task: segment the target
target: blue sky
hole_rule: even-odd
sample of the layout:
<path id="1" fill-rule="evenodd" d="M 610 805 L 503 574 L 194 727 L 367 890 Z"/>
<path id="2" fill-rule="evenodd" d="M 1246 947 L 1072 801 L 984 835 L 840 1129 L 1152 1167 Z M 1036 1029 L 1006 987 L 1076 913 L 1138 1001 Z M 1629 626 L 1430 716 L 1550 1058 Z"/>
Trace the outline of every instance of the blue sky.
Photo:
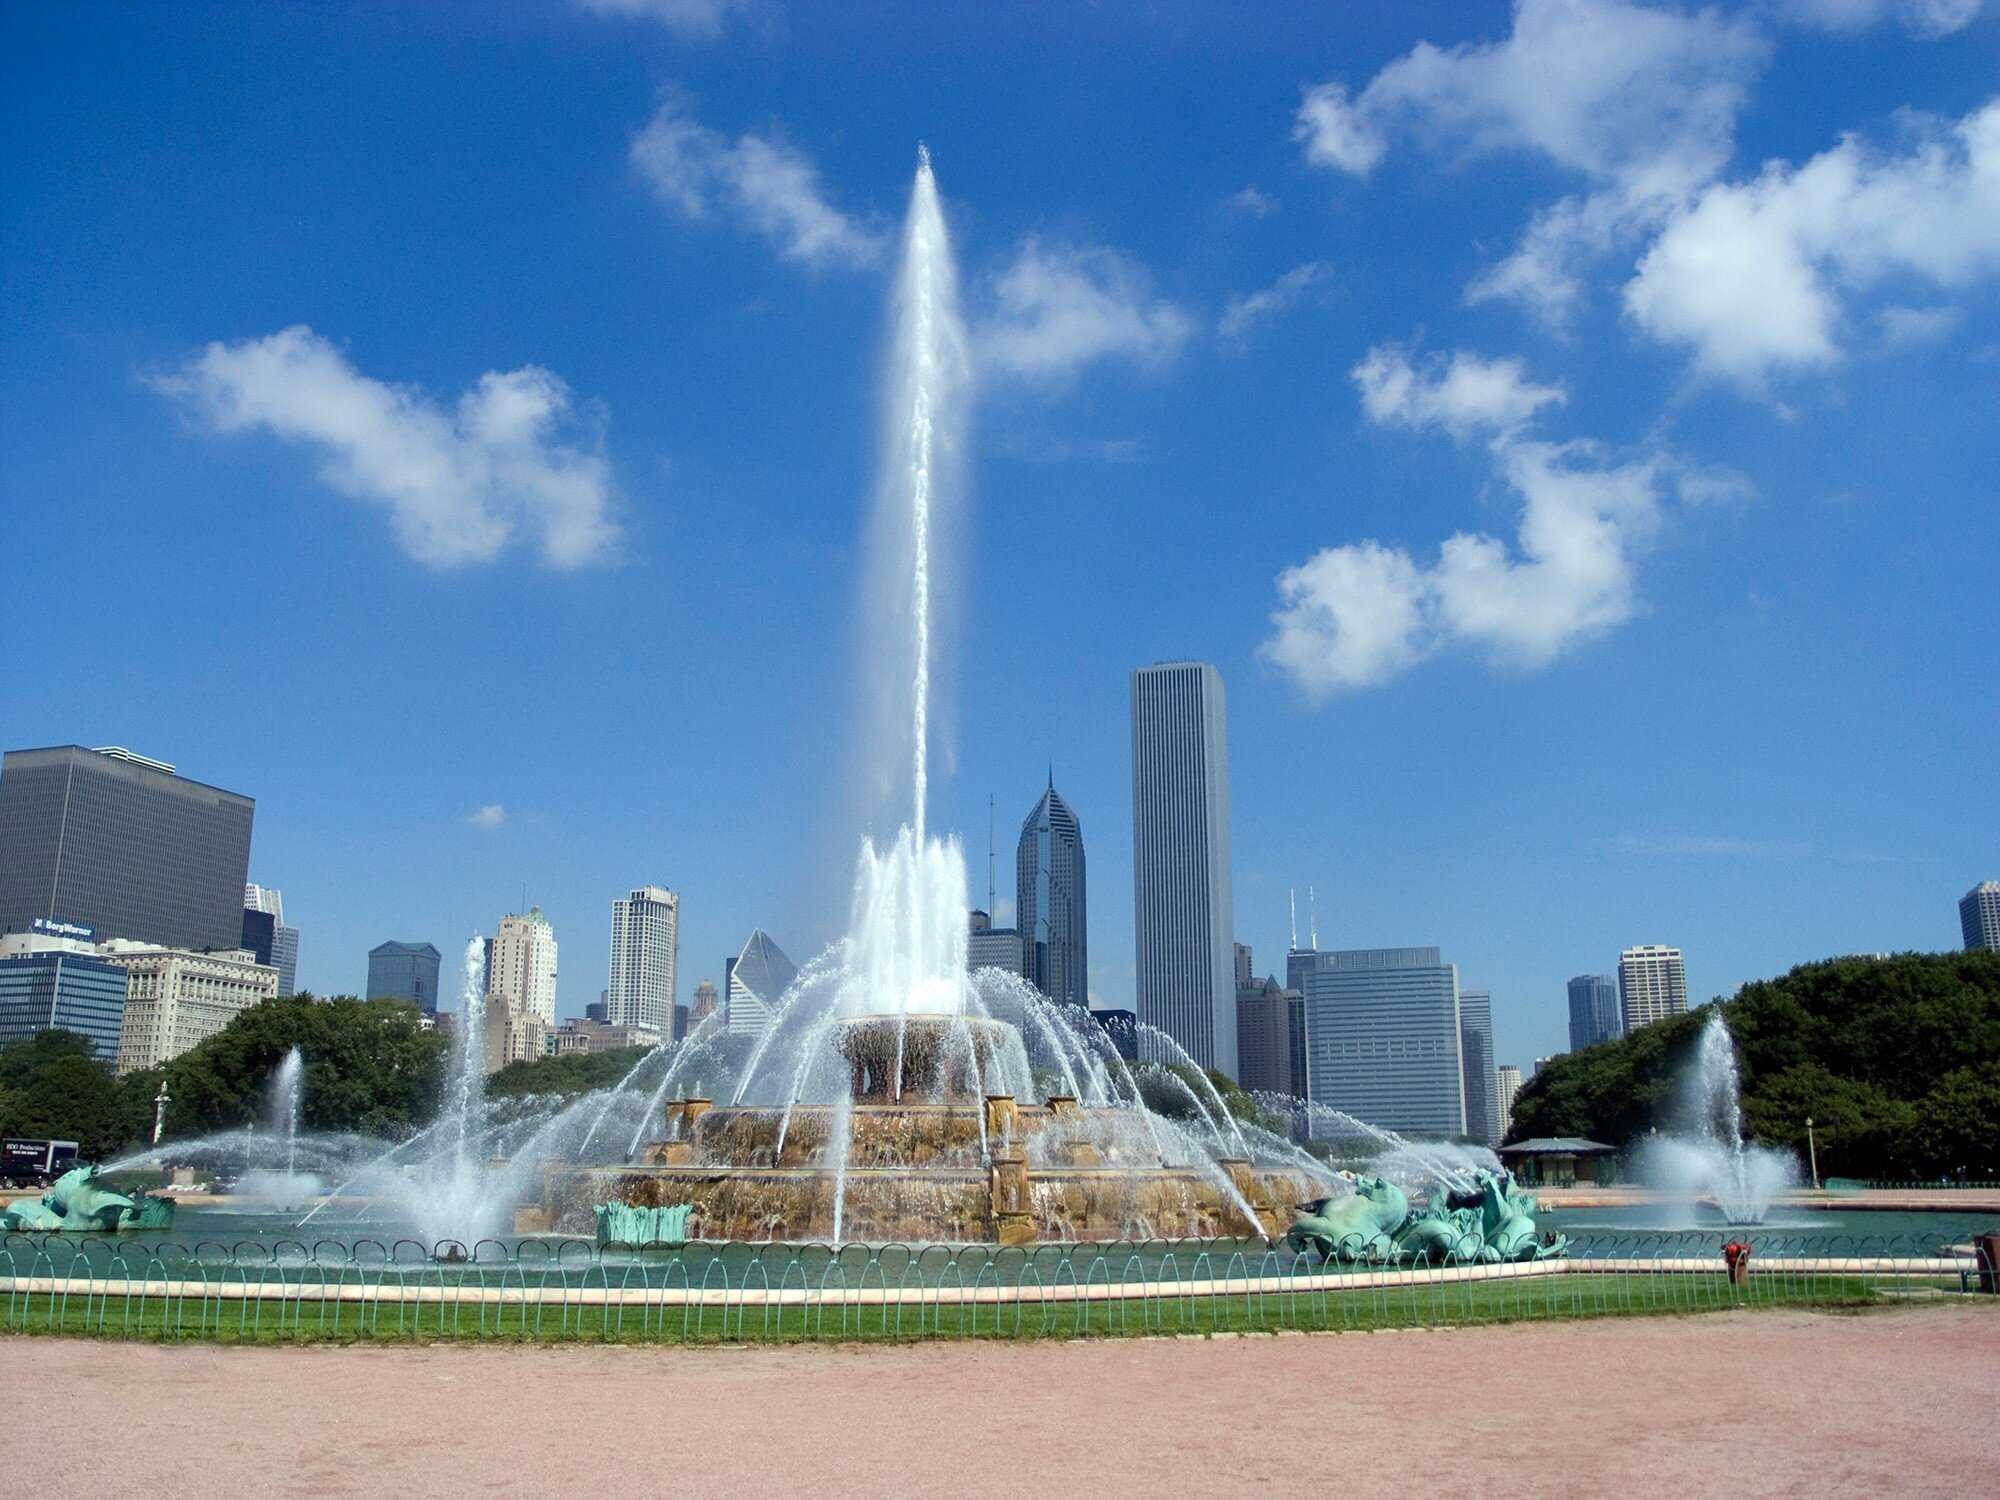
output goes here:
<path id="1" fill-rule="evenodd" d="M 798 959 L 835 935 L 852 866 L 840 790 L 891 231 L 920 139 L 931 145 L 958 247 L 979 373 L 950 724 L 931 822 L 961 829 L 981 889 L 988 793 L 997 797 L 1005 891 L 1013 837 L 1051 762 L 1089 849 L 1093 991 L 1126 1004 L 1132 982 L 1127 670 L 1164 657 L 1211 659 L 1228 681 L 1238 936 L 1280 967 L 1288 888 L 1314 886 L 1323 945 L 1435 944 L 1492 992 L 1502 1061 L 1564 1046 L 1563 981 L 1642 941 L 1681 944 L 1699 998 L 1828 953 L 1956 946 L 1955 898 L 2000 867 L 1985 784 L 2000 718 L 1992 677 L 2000 371 L 2000 16 L 1971 0 L 1807 0 L 1698 10 L 1597 1 L 1268 8 L 1251 27 L 1227 6 L 802 6 L 717 0 L 553 0 L 544 5 L 9 6 L 0 162 L 2 743 L 122 743 L 259 799 L 251 878 L 283 888 L 311 989 L 353 990 L 381 938 L 459 943 L 528 896 L 557 924 L 566 1015 L 603 986 L 610 900 L 643 881 L 683 892 L 682 1001 L 761 923 Z"/>

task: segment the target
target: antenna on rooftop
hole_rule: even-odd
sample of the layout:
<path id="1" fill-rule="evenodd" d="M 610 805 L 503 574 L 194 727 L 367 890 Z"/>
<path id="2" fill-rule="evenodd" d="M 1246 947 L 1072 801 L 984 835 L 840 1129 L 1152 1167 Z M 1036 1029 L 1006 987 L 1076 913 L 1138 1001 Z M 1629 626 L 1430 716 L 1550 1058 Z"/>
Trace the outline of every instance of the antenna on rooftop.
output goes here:
<path id="1" fill-rule="evenodd" d="M 995 917 L 995 881 L 994 872 L 995 868 L 994 805 L 994 795 L 989 791 L 989 872 L 987 913 L 990 920 Z"/>
<path id="2" fill-rule="evenodd" d="M 1288 891 L 1288 898 L 1290 911 L 1291 951 L 1298 952 L 1296 914 L 1296 892 L 1294 887 Z"/>
<path id="3" fill-rule="evenodd" d="M 1318 952 L 1316 920 L 1316 897 L 1314 887 L 1309 884 L 1309 913 L 1310 939 L 1313 951 Z"/>

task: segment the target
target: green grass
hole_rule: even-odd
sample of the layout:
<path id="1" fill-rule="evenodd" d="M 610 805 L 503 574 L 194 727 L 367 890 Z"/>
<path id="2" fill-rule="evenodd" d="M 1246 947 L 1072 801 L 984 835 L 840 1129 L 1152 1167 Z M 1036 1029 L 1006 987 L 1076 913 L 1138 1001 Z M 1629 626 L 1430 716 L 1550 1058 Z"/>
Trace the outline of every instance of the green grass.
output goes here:
<path id="1" fill-rule="evenodd" d="M 1681 1315 L 1736 1308 L 1858 1309 L 1889 1304 L 1881 1292 L 1933 1288 L 1959 1300 L 1956 1278 L 1928 1281 L 1835 1275 L 1757 1278 L 1740 1290 L 1718 1277 L 1599 1274 L 1342 1291 L 1194 1297 L 1161 1296 L 1124 1302 L 952 1306 L 913 1301 L 866 1307 L 577 1307 L 464 1303 L 398 1306 L 255 1300 L 244 1302 L 89 1296 L 0 1298 L 0 1327 L 14 1333 L 229 1344 L 424 1342 L 590 1342 L 694 1344 L 950 1338 L 1018 1338 L 1391 1330 L 1607 1317 Z"/>

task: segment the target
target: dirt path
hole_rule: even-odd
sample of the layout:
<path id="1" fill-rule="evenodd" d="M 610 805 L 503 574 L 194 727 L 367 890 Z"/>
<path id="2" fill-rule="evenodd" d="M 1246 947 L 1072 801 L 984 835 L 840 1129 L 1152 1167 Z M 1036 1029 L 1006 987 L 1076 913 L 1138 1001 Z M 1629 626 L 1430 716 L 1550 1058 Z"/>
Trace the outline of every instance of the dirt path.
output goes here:
<path id="1" fill-rule="evenodd" d="M 1016 1344 L 748 1348 L 486 1347 L 224 1349 L 18 1338 L 1 1345 L 13 1410 L 42 1412 L 58 1431 L 89 1434 L 97 1460 L 32 1462 L 37 1496 L 94 1496 L 135 1486 L 154 1500 L 222 1496 L 648 1495 L 1045 1497 L 1049 1500 L 1293 1492 L 1622 1495 L 1966 1495 L 1984 1492 L 2000 1472 L 1993 1392 L 2000 1389 L 2000 1308 L 1926 1305 L 1863 1316 L 1770 1312 L 1387 1334 Z"/>

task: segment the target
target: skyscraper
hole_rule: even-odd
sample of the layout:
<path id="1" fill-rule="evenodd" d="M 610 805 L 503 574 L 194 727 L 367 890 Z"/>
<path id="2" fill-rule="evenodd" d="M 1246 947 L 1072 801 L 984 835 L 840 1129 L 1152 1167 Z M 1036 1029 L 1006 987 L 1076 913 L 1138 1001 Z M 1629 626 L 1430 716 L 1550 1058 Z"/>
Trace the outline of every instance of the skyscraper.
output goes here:
<path id="1" fill-rule="evenodd" d="M 1312 1101 L 1384 1128 L 1440 1135 L 1466 1134 L 1467 1118 L 1462 1026 L 1456 966 L 1443 962 L 1437 947 L 1316 952 L 1311 970 L 1305 974 L 1305 1009 L 1310 1048 L 1310 1084 Z"/>
<path id="2" fill-rule="evenodd" d="M 27 932 L 36 917 L 92 926 L 103 939 L 126 939 L 192 950 L 236 951 L 241 941 L 243 905 L 254 811 L 254 799 L 177 776 L 172 766 L 113 746 L 97 751 L 74 745 L 7 752 L 0 764 L 0 932 Z"/>
<path id="3" fill-rule="evenodd" d="M 285 922 L 282 891 L 247 882 L 244 891 L 241 947 L 256 954 L 259 962 L 276 968 L 279 973 L 278 998 L 295 994 L 299 931 Z"/>
<path id="4" fill-rule="evenodd" d="M 1016 975 L 1025 975 L 1022 935 L 1016 928 L 994 928 L 988 913 L 975 909 L 969 913 L 967 968 L 972 971 L 991 967 Z"/>
<path id="5" fill-rule="evenodd" d="M 727 965 L 726 1028 L 730 1034 L 760 1035 L 774 1016 L 778 1002 L 795 977 L 798 969 L 762 929 L 754 929 L 739 954 Z"/>
<path id="6" fill-rule="evenodd" d="M 1504 1140 L 1512 1128 L 1514 1104 L 1522 1083 L 1521 1069 L 1514 1065 L 1500 1065 L 1495 1072 L 1499 1103 L 1500 1121 L 1500 1138 Z"/>
<path id="7" fill-rule="evenodd" d="M 1684 1013 L 1688 1007 L 1683 953 L 1677 948 L 1655 945 L 1640 945 L 1622 951 L 1619 963 L 1619 981 L 1624 1033 L 1628 1035 L 1667 1016 Z"/>
<path id="8" fill-rule="evenodd" d="M 126 970 L 99 957 L 91 928 L 43 920 L 39 929 L 0 937 L 0 1048 L 46 1029 L 61 1029 L 88 1037 L 99 1060 L 109 1065 L 117 1061 L 128 985 Z"/>
<path id="9" fill-rule="evenodd" d="M 1958 902 L 1964 946 L 1967 950 L 1981 949 L 2000 952 L 2000 881 L 1986 881 L 1974 887 Z"/>
<path id="10" fill-rule="evenodd" d="M 1237 991 L 1238 1081 L 1246 1091 L 1266 1091 L 1302 1099 L 1309 1097 L 1306 1036 L 1303 997 L 1296 991 L 1280 987 L 1274 976 L 1260 980 L 1250 977 Z M 1240 944 L 1237 951 L 1248 954 Z"/>
<path id="11" fill-rule="evenodd" d="M 1459 989 L 1462 1068 L 1466 1106 L 1466 1134 L 1474 1140 L 1496 1145 L 1499 1139 L 1497 1102 L 1490 990 Z"/>
<path id="12" fill-rule="evenodd" d="M 1021 938 L 1023 976 L 1051 1000 L 1088 1010 L 1086 881 L 1084 852 L 1078 819 L 1053 788 L 1052 773 L 1047 789 L 1024 820 L 1017 849 L 1016 926 Z"/>
<path id="13" fill-rule="evenodd" d="M 645 1028 L 663 1039 L 671 1035 L 677 998 L 678 894 L 652 885 L 633 889 L 627 897 L 613 901 L 609 977 L 604 997 L 607 1025 Z"/>
<path id="14" fill-rule="evenodd" d="M 441 957 L 439 951 L 430 943 L 413 944 L 389 940 L 370 950 L 366 996 L 370 1000 L 387 998 L 405 1001 L 415 1006 L 425 1015 L 436 1015 L 438 1001 Z"/>
<path id="15" fill-rule="evenodd" d="M 1579 975 L 1568 980 L 1569 1024 L 1570 1051 L 1577 1051 L 1620 1036 L 1623 1030 L 1619 995 L 1615 981 L 1609 975 Z"/>
<path id="16" fill-rule="evenodd" d="M 1134 670 L 1130 677 L 1133 798 L 1137 1018 L 1174 1038 L 1200 1064 L 1234 1076 L 1237 1071 L 1232 899 L 1224 686 L 1218 670 L 1205 663 L 1175 661 Z"/>
<path id="17" fill-rule="evenodd" d="M 524 915 L 510 914 L 503 918 L 493 944 L 487 975 L 487 996 L 505 1000 L 510 1008 L 549 1027 L 555 1024 L 558 946 L 551 927 L 538 906 Z"/>

